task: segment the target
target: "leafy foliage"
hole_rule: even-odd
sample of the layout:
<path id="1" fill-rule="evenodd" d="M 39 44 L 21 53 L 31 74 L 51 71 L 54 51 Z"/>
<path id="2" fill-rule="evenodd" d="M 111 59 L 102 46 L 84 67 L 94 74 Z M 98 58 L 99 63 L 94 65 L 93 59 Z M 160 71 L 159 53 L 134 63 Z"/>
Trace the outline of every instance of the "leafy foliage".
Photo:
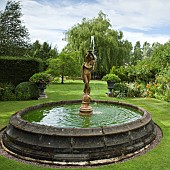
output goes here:
<path id="1" fill-rule="evenodd" d="M 107 81 L 120 82 L 121 80 L 117 75 L 113 74 L 105 74 L 107 75 L 103 76 L 102 80 Z"/>
<path id="2" fill-rule="evenodd" d="M 128 70 L 126 66 L 121 66 L 119 67 L 113 66 L 110 71 L 110 74 L 116 74 L 121 80 L 122 81 L 128 81 L 129 80 L 128 77 Z"/>
<path id="3" fill-rule="evenodd" d="M 126 97 L 127 93 L 127 89 L 128 89 L 125 83 L 115 83 L 113 89 L 114 93 L 113 91 L 115 97 L 120 97 L 118 98 L 125 97 Z"/>
<path id="4" fill-rule="evenodd" d="M 39 95 L 39 91 L 37 86 L 36 85 L 29 82 L 23 82 L 19 84 L 18 84 L 15 89 L 16 99 L 19 100 L 25 100 L 38 99 Z"/>
<path id="5" fill-rule="evenodd" d="M 29 34 L 27 29 L 22 23 L 21 17 L 22 17 L 21 9 L 20 4 L 21 3 L 9 0 L 6 5 L 5 10 L 0 12 L 0 55 L 7 56 L 23 56 L 25 53 L 29 45 Z"/>
<path id="6" fill-rule="evenodd" d="M 10 83 L 0 83 L 0 101 L 8 101 L 15 100 L 15 96 L 14 91 L 15 87 Z"/>
<path id="7" fill-rule="evenodd" d="M 125 63 L 129 62 L 130 54 L 130 52 L 132 48 L 132 44 L 126 40 L 125 42 L 123 39 L 123 34 L 120 30 L 119 32 L 112 29 L 109 20 L 103 12 L 99 12 L 98 16 L 97 18 L 89 19 L 84 18 L 81 24 L 78 24 L 71 28 L 66 34 L 66 40 L 68 41 L 68 45 L 67 45 L 65 50 L 77 51 L 80 52 L 80 57 L 79 59 L 80 63 L 83 63 L 84 57 L 87 51 L 89 50 L 90 46 L 90 36 L 94 36 L 96 48 L 97 63 L 95 72 L 100 75 L 102 76 L 109 72 L 113 65 L 119 66 L 124 64 Z"/>
<path id="8" fill-rule="evenodd" d="M 55 76 L 61 76 L 62 80 L 62 85 L 64 82 L 64 76 L 68 76 L 73 78 L 79 76 L 80 76 L 80 69 L 81 65 L 79 63 L 77 58 L 78 54 L 75 52 L 67 53 L 61 52 L 63 53 L 60 53 L 58 58 L 49 60 L 49 68 L 48 66 L 47 72 Z"/>
<path id="9" fill-rule="evenodd" d="M 152 57 L 152 62 L 156 68 L 158 68 L 160 70 L 163 68 L 168 67 L 166 66 L 170 65 L 170 41 L 168 41 L 168 42 L 162 45 L 160 45 L 156 48 L 155 49 L 153 52 Z"/>
<path id="10" fill-rule="evenodd" d="M 28 81 L 31 76 L 36 73 L 40 71 L 41 71 L 42 67 L 42 61 L 40 60 L 29 58 L 10 57 L 9 57 L 0 57 L 0 73 L 1 71 L 0 78 L 0 82 L 5 83 L 11 83 L 14 85 L 20 84 L 19 83 L 24 81 Z"/>
<path id="11" fill-rule="evenodd" d="M 52 79 L 52 76 L 49 74 L 45 72 L 38 72 L 40 73 L 35 73 L 32 77 L 31 76 L 29 80 L 31 83 L 40 84 L 44 84 L 45 86 L 51 83 Z"/>
<path id="12" fill-rule="evenodd" d="M 141 60 L 143 56 L 142 55 L 142 51 L 140 41 L 137 41 L 134 47 L 134 51 L 133 58 L 131 62 L 132 65 L 135 65 L 137 61 Z"/>
<path id="13" fill-rule="evenodd" d="M 126 96 L 129 97 L 144 97 L 145 92 L 146 90 L 145 89 L 145 85 L 144 84 L 140 84 L 137 82 L 129 82 L 131 83 L 126 83 L 127 91 L 127 92 Z"/>
<path id="14" fill-rule="evenodd" d="M 58 53 L 57 48 L 52 48 L 51 45 L 46 42 L 42 42 L 44 43 L 42 45 L 37 39 L 30 47 L 28 51 L 28 55 L 34 58 L 39 58 L 43 60 L 44 62 L 51 58 L 53 58 L 57 57 Z"/>
<path id="15" fill-rule="evenodd" d="M 146 58 L 151 56 L 153 48 L 151 48 L 149 43 L 146 41 L 145 43 L 144 41 L 143 48 L 143 53 L 142 56 L 143 54 L 142 58 Z"/>
<path id="16" fill-rule="evenodd" d="M 160 75 L 157 75 L 156 80 L 155 82 L 157 83 L 157 87 L 155 93 L 155 97 L 159 99 L 164 99 L 162 100 L 169 101 L 170 103 L 170 67 L 168 67 L 164 69 L 158 74 Z"/>
<path id="17" fill-rule="evenodd" d="M 154 81 L 155 79 L 156 74 L 159 72 L 159 69 L 153 65 L 155 64 L 153 63 L 151 58 L 146 58 L 136 64 L 135 66 L 131 66 L 127 67 L 128 76 L 130 81 L 141 81 L 147 83 L 151 82 L 149 81 Z"/>

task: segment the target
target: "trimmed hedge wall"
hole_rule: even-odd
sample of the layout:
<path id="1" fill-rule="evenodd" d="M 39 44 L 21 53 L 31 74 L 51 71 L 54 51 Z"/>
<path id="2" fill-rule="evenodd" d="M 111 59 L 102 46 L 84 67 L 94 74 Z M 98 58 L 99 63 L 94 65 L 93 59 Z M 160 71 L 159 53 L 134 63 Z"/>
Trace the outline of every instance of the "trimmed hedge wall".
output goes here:
<path id="1" fill-rule="evenodd" d="M 10 57 L 2 57 L 1 55 L 0 60 L 0 82 L 3 83 L 11 83 L 16 86 L 18 84 L 22 82 L 29 81 L 29 78 L 34 74 L 38 72 L 42 71 L 42 66 L 43 68 L 42 61 L 38 59 L 28 58 Z"/>

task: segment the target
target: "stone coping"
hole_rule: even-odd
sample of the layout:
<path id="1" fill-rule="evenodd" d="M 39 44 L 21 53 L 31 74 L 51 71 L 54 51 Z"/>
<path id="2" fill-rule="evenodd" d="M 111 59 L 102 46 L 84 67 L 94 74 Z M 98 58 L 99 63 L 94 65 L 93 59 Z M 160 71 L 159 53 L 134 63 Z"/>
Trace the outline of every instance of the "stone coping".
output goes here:
<path id="1" fill-rule="evenodd" d="M 43 125 L 39 125 L 34 123 L 31 123 L 23 119 L 22 118 L 21 116 L 31 110 L 33 110 L 49 106 L 54 106 L 68 104 L 73 104 L 80 103 L 81 105 L 82 100 L 65 100 L 67 101 L 62 101 L 45 103 L 29 107 L 24 109 L 17 112 L 11 117 L 10 122 L 11 125 L 18 129 L 22 129 L 24 131 L 31 132 L 37 134 L 49 135 L 56 136 L 54 135 L 61 136 L 72 136 L 76 137 L 83 136 L 98 136 L 105 135 L 122 133 L 139 128 L 146 125 L 147 124 L 151 121 L 152 121 L 150 113 L 148 112 L 144 109 L 140 107 L 131 104 L 119 102 L 103 100 L 92 100 L 91 102 L 101 103 L 112 104 L 135 109 L 143 114 L 142 117 L 136 120 L 131 122 L 118 125 L 89 128 L 75 128 L 55 127 Z"/>

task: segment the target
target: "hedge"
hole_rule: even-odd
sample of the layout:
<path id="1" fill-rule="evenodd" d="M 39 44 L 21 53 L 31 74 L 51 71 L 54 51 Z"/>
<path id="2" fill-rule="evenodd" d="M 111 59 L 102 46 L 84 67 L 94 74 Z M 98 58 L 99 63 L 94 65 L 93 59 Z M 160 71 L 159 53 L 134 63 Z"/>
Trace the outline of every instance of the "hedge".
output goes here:
<path id="1" fill-rule="evenodd" d="M 41 60 L 33 58 L 28 58 L 10 57 L 2 57 L 1 55 L 0 60 L 0 82 L 3 83 L 11 83 L 16 86 L 18 84 L 22 82 L 29 81 L 29 78 L 34 74 L 38 72 L 42 71 L 42 66 L 43 68 L 42 62 Z"/>

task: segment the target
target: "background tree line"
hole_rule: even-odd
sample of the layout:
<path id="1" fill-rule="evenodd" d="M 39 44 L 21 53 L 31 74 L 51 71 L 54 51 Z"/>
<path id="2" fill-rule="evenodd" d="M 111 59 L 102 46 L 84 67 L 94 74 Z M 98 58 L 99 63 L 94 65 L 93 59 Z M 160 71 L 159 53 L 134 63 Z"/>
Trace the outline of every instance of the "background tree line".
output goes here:
<path id="1" fill-rule="evenodd" d="M 100 77 L 109 72 L 111 68 L 113 65 L 118 66 L 124 65 L 125 63 L 129 63 L 130 55 L 131 49 L 132 51 L 132 43 L 126 40 L 123 40 L 123 32 L 114 30 L 115 29 L 111 29 L 111 25 L 108 18 L 107 17 L 104 13 L 100 11 L 97 18 L 89 19 L 83 18 L 82 23 L 76 25 L 66 32 L 66 37 L 65 39 L 68 43 L 66 47 L 65 46 L 64 51 L 77 51 L 80 53 L 79 60 L 78 60 L 80 64 L 83 63 L 85 55 L 89 49 L 90 47 L 90 40 L 91 36 L 94 36 L 95 46 L 95 51 L 97 58 L 97 64 L 95 72 L 100 75 Z"/>
<path id="2" fill-rule="evenodd" d="M 123 40 L 123 32 L 112 29 L 110 22 L 106 15 L 101 11 L 99 12 L 97 17 L 91 19 L 83 18 L 81 23 L 75 25 L 67 31 L 64 40 L 68 42 L 64 49 L 59 54 L 57 47 L 53 47 L 47 42 L 40 43 L 38 39 L 33 43 L 30 42 L 29 32 L 21 19 L 22 15 L 20 2 L 8 0 L 4 11 L 0 11 L 0 56 L 17 56 L 38 58 L 42 60 L 44 64 L 44 69 L 56 76 L 65 76 L 76 77 L 80 76 L 80 68 L 84 60 L 86 54 L 90 47 L 90 37 L 94 35 L 95 47 L 95 52 L 97 57 L 95 74 L 100 78 L 111 71 L 113 67 L 119 70 L 129 72 L 129 76 L 131 81 L 137 78 L 145 81 L 149 81 L 155 78 L 155 76 L 169 61 L 169 50 L 169 44 L 168 42 L 163 45 L 157 42 L 153 43 L 152 45 L 146 42 L 142 45 L 138 40 L 133 48 L 131 41 Z M 127 73 L 122 73 L 127 76 Z M 149 66 L 146 69 L 145 66 Z"/>

